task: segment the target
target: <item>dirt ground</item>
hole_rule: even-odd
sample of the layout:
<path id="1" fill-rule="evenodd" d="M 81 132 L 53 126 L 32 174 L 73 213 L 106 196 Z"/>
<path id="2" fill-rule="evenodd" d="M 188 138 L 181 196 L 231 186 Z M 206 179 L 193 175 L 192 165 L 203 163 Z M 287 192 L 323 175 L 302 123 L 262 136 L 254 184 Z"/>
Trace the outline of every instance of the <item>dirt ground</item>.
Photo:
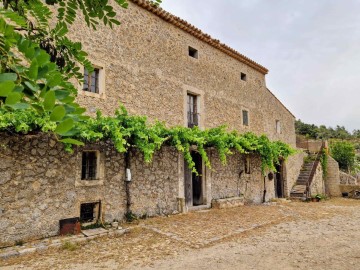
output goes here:
<path id="1" fill-rule="evenodd" d="M 316 203 L 295 202 L 272 205 L 254 205 L 222 210 L 208 210 L 175 216 L 155 218 L 142 221 L 137 224 L 128 225 L 131 229 L 128 234 L 117 237 L 104 237 L 95 239 L 80 245 L 72 245 L 58 249 L 49 249 L 42 252 L 23 256 L 0 260 L 0 269 L 147 269 L 302 269 L 359 269 L 360 261 L 360 201 L 348 199 L 333 199 L 324 202 Z"/>

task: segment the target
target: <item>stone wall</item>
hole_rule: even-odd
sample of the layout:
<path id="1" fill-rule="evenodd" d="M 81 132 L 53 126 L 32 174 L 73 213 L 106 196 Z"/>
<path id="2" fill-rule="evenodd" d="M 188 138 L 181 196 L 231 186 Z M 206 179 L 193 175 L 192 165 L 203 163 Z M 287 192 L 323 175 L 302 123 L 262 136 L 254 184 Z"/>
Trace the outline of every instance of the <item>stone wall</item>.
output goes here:
<path id="1" fill-rule="evenodd" d="M 304 162 L 304 157 L 308 155 L 307 154 L 299 149 L 298 148 L 299 152 L 289 157 L 286 161 L 285 166 L 285 171 L 284 171 L 286 182 L 285 180 L 285 185 L 284 189 L 285 193 L 285 197 L 290 197 L 290 194 L 291 190 L 295 184 L 299 175 Z"/>
<path id="2" fill-rule="evenodd" d="M 59 231 L 59 220 L 67 218 L 80 217 L 80 203 L 96 202 L 100 201 L 103 221 L 109 222 L 115 219 L 122 220 L 126 209 L 126 202 L 124 178 L 125 167 L 123 154 L 117 153 L 111 144 L 103 143 L 75 149 L 73 154 L 67 153 L 63 150 L 63 146 L 47 135 L 25 136 L 8 135 L 1 133 L 0 138 L 1 151 L 0 158 L 0 246 L 11 244 L 18 240 L 26 240 L 56 235 Z M 145 214 L 150 215 L 174 213 L 177 209 L 178 183 L 178 155 L 173 149 L 166 147 L 156 153 L 152 163 L 146 164 L 139 153 L 133 151 L 131 160 L 132 176 L 131 192 L 133 212 L 139 215 Z M 82 149 L 89 150 L 97 150 L 100 154 L 100 180 L 85 181 L 80 179 Z"/>
<path id="3" fill-rule="evenodd" d="M 328 156 L 327 174 L 325 182 L 326 182 L 326 193 L 330 196 L 341 196 L 341 191 L 339 186 L 340 184 L 339 166 L 337 162 L 330 156 Z"/>
<path id="4" fill-rule="evenodd" d="M 296 146 L 299 148 L 305 149 L 309 151 L 311 153 L 318 153 L 320 150 L 323 144 L 323 142 L 324 141 L 320 140 L 307 139 L 303 136 L 296 135 Z"/>
<path id="5" fill-rule="evenodd" d="M 147 115 L 152 122 L 156 119 L 164 121 L 170 126 L 186 124 L 186 93 L 192 93 L 198 95 L 200 100 L 200 120 L 202 129 L 227 124 L 230 129 L 235 129 L 241 132 L 252 131 L 258 134 L 267 134 L 271 140 L 282 140 L 295 147 L 295 140 L 294 117 L 266 87 L 265 75 L 252 67 L 230 56 L 168 22 L 151 12 L 130 2 L 127 10 L 117 9 L 122 25 L 113 29 L 99 25 L 96 32 L 86 26 L 80 17 L 70 31 L 72 39 L 81 41 L 94 64 L 100 67 L 105 77 L 105 87 L 100 95 L 83 92 L 80 87 L 78 102 L 87 108 L 90 113 L 94 114 L 96 109 L 102 109 L 105 114 L 112 115 L 120 102 L 124 104 L 131 114 Z M 243 126 L 242 121 L 242 110 L 249 110 L 249 126 Z M 188 46 L 198 49 L 199 59 L 192 58 L 188 55 Z M 281 133 L 276 132 L 276 119 L 281 121 Z M 247 77 L 246 82 L 240 79 L 241 72 L 246 73 Z"/>
<path id="6" fill-rule="evenodd" d="M 153 161 L 149 163 L 145 163 L 141 153 L 133 151 L 132 158 L 133 162 L 131 164 L 132 179 L 131 188 L 132 192 L 131 197 L 132 205 L 131 210 L 137 215 L 144 215 L 149 216 L 171 214 L 178 209 L 178 202 L 177 200 L 179 191 L 178 176 L 179 153 L 174 148 L 168 147 L 163 147 L 161 151 L 158 151 L 154 154 Z"/>
<path id="7" fill-rule="evenodd" d="M 340 184 L 343 185 L 357 185 L 357 178 L 355 178 L 355 177 L 344 172 L 340 171 L 339 173 L 340 179 Z"/>
<path id="8" fill-rule="evenodd" d="M 314 177 L 310 186 L 310 195 L 322 194 L 323 196 L 326 192 L 325 191 L 325 181 L 323 177 L 323 172 L 322 168 L 321 163 L 319 163 L 316 169 L 316 171 Z"/>
<path id="9" fill-rule="evenodd" d="M 237 153 L 228 157 L 226 166 L 222 165 L 220 160 L 216 151 L 211 152 L 212 167 L 211 174 L 211 181 L 212 199 L 221 199 L 233 197 L 243 196 L 246 202 L 261 203 L 263 199 L 264 183 L 260 168 L 261 164 L 260 157 L 256 155 L 247 156 L 250 158 L 250 172 L 249 174 L 245 172 L 245 162 L 246 156 Z M 267 186 L 267 192 L 266 201 L 274 197 L 274 187 L 271 181 L 266 180 L 265 183 Z"/>
<path id="10" fill-rule="evenodd" d="M 45 134 L 29 135 L 10 135 L 0 132 L 0 144 L 2 148 L 0 156 L 0 246 L 10 245 L 19 240 L 27 240 L 57 235 L 59 231 L 59 220 L 67 218 L 79 217 L 81 203 L 101 202 L 101 216 L 103 221 L 110 222 L 114 219 L 122 220 L 126 211 L 127 200 L 125 185 L 125 161 L 124 154 L 116 152 L 112 144 L 107 142 L 102 142 L 95 144 L 89 144 L 84 147 L 75 148 L 73 153 L 65 152 L 62 144 L 56 142 L 55 138 Z M 142 154 L 134 149 L 130 151 L 129 156 L 132 179 L 130 183 L 131 211 L 138 216 L 149 216 L 169 214 L 179 211 L 187 211 L 178 203 L 184 200 L 184 159 L 173 147 L 164 147 L 154 154 L 153 161 L 149 163 L 144 163 Z M 260 157 L 256 155 L 241 155 L 237 153 L 228 157 L 227 165 L 221 164 L 217 151 L 211 149 L 207 151 L 213 168 L 203 170 L 204 188 L 204 207 L 210 207 L 212 199 L 218 199 L 242 196 L 246 202 L 259 203 L 263 201 L 264 188 L 266 190 L 265 202 L 275 197 L 274 182 L 261 175 L 261 164 Z M 98 168 L 99 176 L 97 180 L 81 180 L 82 157 L 83 151 L 97 150 L 99 163 Z M 249 174 L 245 172 L 245 158 L 249 158 Z M 288 169 L 286 178 L 292 174 Z M 296 166 L 291 163 L 285 166 Z"/>

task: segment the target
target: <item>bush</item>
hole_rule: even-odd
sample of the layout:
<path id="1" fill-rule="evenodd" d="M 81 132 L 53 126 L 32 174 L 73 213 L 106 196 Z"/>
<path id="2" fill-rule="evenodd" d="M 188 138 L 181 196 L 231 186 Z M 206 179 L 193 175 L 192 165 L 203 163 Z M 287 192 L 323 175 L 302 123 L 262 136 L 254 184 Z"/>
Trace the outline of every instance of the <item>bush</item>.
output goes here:
<path id="1" fill-rule="evenodd" d="M 340 169 L 350 172 L 354 169 L 355 161 L 355 149 L 353 144 L 349 142 L 343 141 L 340 141 L 332 143 L 331 148 L 330 147 L 332 157 L 336 160 L 339 164 Z"/>

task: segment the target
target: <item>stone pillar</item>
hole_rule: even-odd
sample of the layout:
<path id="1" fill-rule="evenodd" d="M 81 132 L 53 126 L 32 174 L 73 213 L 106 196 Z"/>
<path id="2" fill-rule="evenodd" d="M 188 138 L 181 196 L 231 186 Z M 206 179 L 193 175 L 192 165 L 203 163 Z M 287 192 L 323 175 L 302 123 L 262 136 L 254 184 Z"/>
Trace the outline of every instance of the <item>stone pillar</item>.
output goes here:
<path id="1" fill-rule="evenodd" d="M 340 188 L 340 183 L 339 166 L 337 162 L 330 156 L 328 156 L 327 172 L 326 183 L 326 187 L 327 195 L 332 196 L 341 196 L 342 194 Z"/>

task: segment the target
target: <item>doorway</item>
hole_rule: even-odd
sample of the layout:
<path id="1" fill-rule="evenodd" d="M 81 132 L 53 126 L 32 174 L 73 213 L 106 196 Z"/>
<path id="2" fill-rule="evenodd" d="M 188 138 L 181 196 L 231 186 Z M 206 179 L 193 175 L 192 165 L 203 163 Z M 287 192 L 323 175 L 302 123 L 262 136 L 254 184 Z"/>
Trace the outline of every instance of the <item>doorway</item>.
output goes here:
<path id="1" fill-rule="evenodd" d="M 199 174 L 192 172 L 185 160 L 185 167 L 184 165 L 185 170 L 184 174 L 185 178 L 185 202 L 188 207 L 203 205 L 204 203 L 204 189 L 202 164 L 202 157 L 198 152 L 192 151 L 191 154 L 193 162 L 194 160 L 196 170 Z"/>
<path id="2" fill-rule="evenodd" d="M 283 162 L 281 159 L 279 162 L 276 166 L 275 180 L 274 182 L 275 186 L 275 194 L 277 198 L 284 198 L 284 184 L 283 167 Z"/>

